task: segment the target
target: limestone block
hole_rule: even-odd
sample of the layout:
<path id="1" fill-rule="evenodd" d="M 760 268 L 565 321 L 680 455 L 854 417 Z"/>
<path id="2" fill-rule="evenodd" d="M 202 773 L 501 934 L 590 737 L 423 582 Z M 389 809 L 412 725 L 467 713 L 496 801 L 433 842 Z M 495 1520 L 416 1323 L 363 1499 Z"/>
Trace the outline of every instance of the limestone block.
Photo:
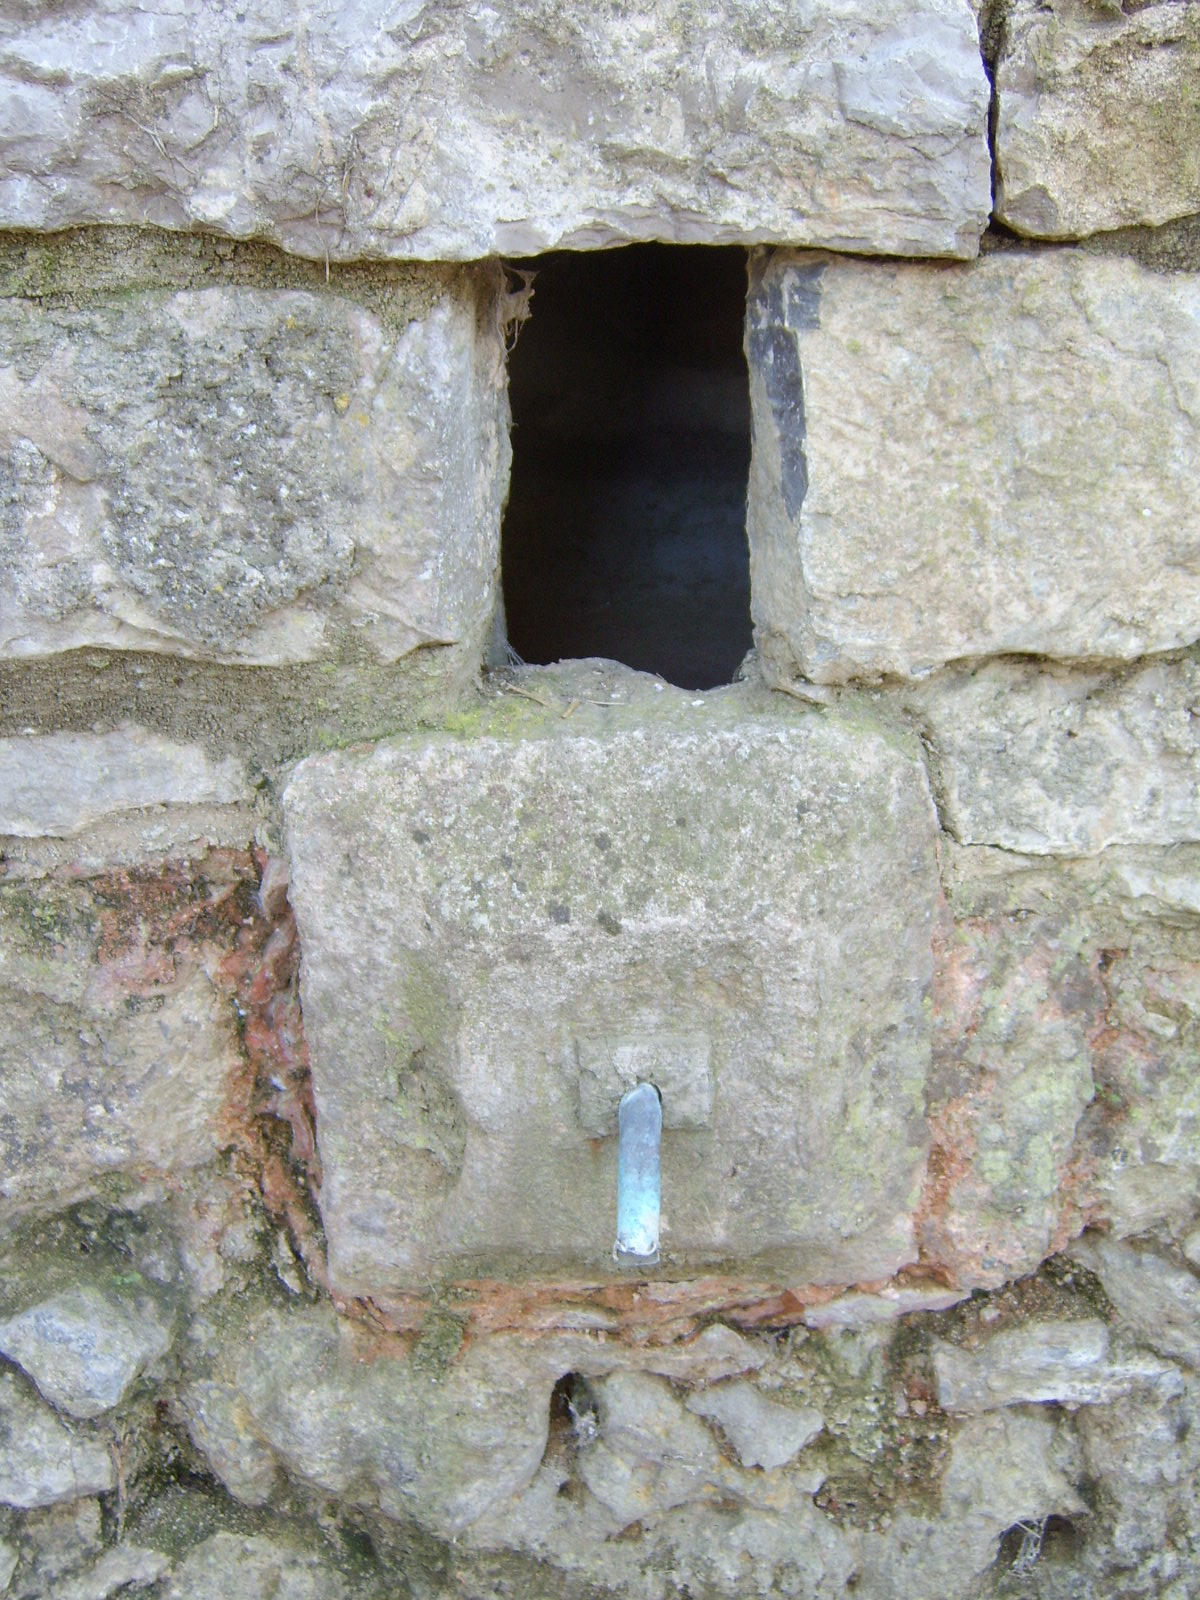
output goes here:
<path id="1" fill-rule="evenodd" d="M 803 677 L 823 684 L 890 674 L 914 678 L 950 660 L 1006 653 L 1084 660 L 1119 660 L 1188 644 L 1200 636 L 1200 521 L 1194 491 L 1200 458 L 1200 274 L 1155 274 L 1124 258 L 1013 250 L 952 270 L 931 265 L 873 263 L 782 252 L 759 255 L 753 263 L 747 327 L 754 437 L 748 508 L 754 621 L 765 670 L 775 684 Z"/>
<path id="2" fill-rule="evenodd" d="M 580 1454 L 579 1469 L 584 1483 L 623 1527 L 700 1497 L 706 1485 L 720 1481 L 720 1459 L 712 1433 L 688 1411 L 664 1380 L 643 1373 L 618 1372 L 596 1384 L 599 1412 L 599 1433 Z"/>
<path id="3" fill-rule="evenodd" d="M 1053 672 L 1010 662 L 990 662 L 970 673 L 942 674 L 914 697 L 936 758 L 942 823 L 960 843 L 989 845 L 1030 854 L 1090 855 L 1116 845 L 1173 845 L 1200 840 L 1200 727 L 1193 709 L 1200 697 L 1200 661 L 1191 656 L 1175 663 L 1158 661 L 1122 674 Z"/>
<path id="4" fill-rule="evenodd" d="M 129 727 L 107 734 L 49 734 L 0 739 L 0 833 L 24 837 L 69 837 L 99 819 L 130 810 L 174 804 L 232 804 L 250 800 L 253 793 L 241 763 L 235 756 L 213 761 L 201 747 L 159 738 L 141 729 Z"/>
<path id="5" fill-rule="evenodd" d="M 0 1372 L 0 1503 L 27 1510 L 109 1491 L 116 1485 L 115 1467 L 105 1442 L 75 1434 L 11 1372 Z"/>
<path id="6" fill-rule="evenodd" d="M 1178 1369 L 1145 1357 L 1131 1362 L 1111 1359 L 1107 1327 L 1096 1318 L 1076 1321 L 1035 1322 L 1001 1332 L 986 1340 L 980 1348 L 968 1350 L 942 1343 L 934 1347 L 933 1360 L 939 1405 L 949 1412 L 980 1412 L 1010 1405 L 1049 1403 L 1074 1406 L 1111 1404 L 1143 1385 L 1154 1387 L 1164 1396 L 1177 1395 L 1183 1390 Z"/>
<path id="7" fill-rule="evenodd" d="M 461 643 L 478 650 L 491 614 L 508 451 L 500 333 L 481 308 L 491 277 L 445 271 L 398 287 L 385 315 L 334 293 L 237 287 L 137 291 L 82 301 L 0 300 L 0 658 L 43 656 L 84 646 L 160 651 L 212 660 L 273 665 L 356 656 L 389 663 L 424 645 Z"/>
<path id="8" fill-rule="evenodd" d="M 1073 238 L 1135 224 L 1156 225 L 1200 210 L 1200 15 L 1195 6 L 1164 1 L 1134 6 L 1098 5 L 1089 0 L 1017 0 L 1007 10 L 996 75 L 997 216 L 1018 233 L 1047 238 Z"/>
<path id="9" fill-rule="evenodd" d="M 150 1296 L 120 1297 L 90 1285 L 78 1285 L 0 1322 L 0 1351 L 31 1377 L 42 1394 L 58 1409 L 80 1419 L 94 1418 L 118 1404 L 145 1369 L 163 1357 L 170 1346 L 170 1330 Z"/>
<path id="10" fill-rule="evenodd" d="M 310 758 L 298 768 L 285 797 L 293 889 L 303 948 L 302 989 L 324 1178 L 320 1201 L 336 1286 L 379 1299 L 435 1276 L 613 1272 L 617 1146 L 581 1117 L 579 1043 L 612 1032 L 647 1041 L 707 1038 L 712 1077 L 711 1121 L 663 1130 L 663 1264 L 668 1273 L 731 1261 L 803 1282 L 885 1277 L 912 1256 L 910 1212 L 924 1152 L 922 1088 L 930 1038 L 922 1001 L 930 974 L 930 923 L 937 887 L 931 807 L 917 753 L 892 736 L 746 688 L 696 699 L 638 674 L 577 663 L 526 678 L 523 697 L 500 696 L 464 719 L 462 732 L 398 738 L 370 751 Z"/>
<path id="11" fill-rule="evenodd" d="M 825 1422 L 819 1411 L 807 1406 L 789 1406 L 770 1399 L 749 1382 L 735 1381 L 697 1392 L 686 1401 L 690 1411 L 716 1422 L 733 1445 L 743 1466 L 771 1470 L 786 1464 L 821 1432 Z"/>
<path id="12" fill-rule="evenodd" d="M 521 0 L 497 9 L 479 0 L 407 1 L 382 24 L 373 8 L 326 7 L 300 15 L 274 0 L 197 12 L 180 2 L 133 14 L 120 0 L 90 0 L 71 9 L 9 14 L 0 25 L 0 227 L 58 229 L 80 222 L 129 222 L 267 238 L 310 258 L 400 257 L 459 260 L 652 239 L 696 243 L 790 241 L 905 254 L 973 255 L 989 210 L 988 90 L 967 0 L 882 0 L 868 10 L 848 0 L 823 0 L 817 7 L 766 9 L 752 0 L 723 0 L 702 10 L 658 0 L 633 15 L 615 0 L 583 9 L 562 0 Z"/>

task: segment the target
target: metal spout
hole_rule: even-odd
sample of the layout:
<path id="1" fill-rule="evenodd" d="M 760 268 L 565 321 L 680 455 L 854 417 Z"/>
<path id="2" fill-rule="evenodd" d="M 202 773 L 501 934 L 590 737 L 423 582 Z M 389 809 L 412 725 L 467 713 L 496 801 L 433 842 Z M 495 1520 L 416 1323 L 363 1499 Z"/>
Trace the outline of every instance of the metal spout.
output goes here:
<path id="1" fill-rule="evenodd" d="M 614 1259 L 623 1267 L 650 1267 L 658 1264 L 661 1192 L 660 1159 L 662 1116 L 661 1096 L 654 1084 L 642 1082 L 626 1093 L 620 1101 L 618 1116 L 618 1218 Z"/>

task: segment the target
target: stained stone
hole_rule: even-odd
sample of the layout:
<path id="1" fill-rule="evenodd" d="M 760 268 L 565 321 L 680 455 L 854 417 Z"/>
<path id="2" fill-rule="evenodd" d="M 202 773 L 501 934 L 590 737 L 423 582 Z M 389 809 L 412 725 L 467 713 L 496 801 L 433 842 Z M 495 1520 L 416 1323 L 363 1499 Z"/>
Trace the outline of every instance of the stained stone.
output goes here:
<path id="1" fill-rule="evenodd" d="M 779 240 L 919 255 L 974 255 L 989 210 L 988 87 L 968 0 L 829 0 L 799 8 L 726 0 L 698 8 L 655 0 L 634 14 L 614 0 L 583 8 L 563 0 L 405 2 L 382 19 L 372 7 L 295 10 L 277 0 L 223 1 L 201 13 L 179 1 L 133 11 L 121 0 L 87 0 L 69 7 L 5 10 L 0 28 L 0 227 L 53 230 L 80 223 L 121 222 L 267 239 L 315 260 L 393 257 L 458 260 L 608 246 L 640 238 L 703 244 Z"/>
<path id="2" fill-rule="evenodd" d="M 422 734 L 303 762 L 285 795 L 293 894 L 303 942 L 302 988 L 324 1177 L 320 1200 L 335 1285 L 379 1300 L 437 1274 L 611 1273 L 617 1142 L 581 1122 L 578 1043 L 617 1028 L 625 1038 L 706 1037 L 712 1070 L 712 1124 L 663 1129 L 661 1258 L 669 1271 L 733 1261 L 801 1281 L 883 1278 L 913 1256 L 911 1212 L 924 1154 L 922 1089 L 930 1037 L 923 998 L 931 974 L 930 925 L 937 888 L 932 810 L 918 753 L 892 735 L 747 688 L 693 698 L 634 673 L 579 663 L 527 677 L 523 696 L 505 696 L 464 715 L 460 732 Z"/>
<path id="3" fill-rule="evenodd" d="M 1002 47 L 996 69 L 997 218 L 1019 233 L 1046 238 L 1072 238 L 1133 225 L 1155 225 L 1200 211 L 1200 13 L 1194 5 L 1169 2 L 1100 6 L 1088 0 L 1014 0 L 1005 10 Z"/>
<path id="4" fill-rule="evenodd" d="M 791 252 L 763 253 L 754 259 L 747 322 L 754 442 L 748 504 L 753 618 L 764 670 L 772 683 L 922 676 L 947 662 L 1003 654 L 1112 662 L 1187 645 L 1200 637 L 1200 519 L 1194 491 L 1200 460 L 1200 273 L 1152 273 L 1129 259 L 1009 249 L 952 271 L 929 264 L 867 262 Z"/>

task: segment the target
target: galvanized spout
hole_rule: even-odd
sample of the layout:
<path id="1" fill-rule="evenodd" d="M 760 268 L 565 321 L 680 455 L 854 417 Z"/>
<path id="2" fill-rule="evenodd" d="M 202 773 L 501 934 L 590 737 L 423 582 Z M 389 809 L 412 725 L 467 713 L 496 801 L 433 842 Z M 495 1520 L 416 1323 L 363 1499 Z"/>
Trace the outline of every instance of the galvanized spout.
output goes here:
<path id="1" fill-rule="evenodd" d="M 662 1120 L 661 1096 L 654 1084 L 642 1082 L 626 1093 L 620 1101 L 618 1117 L 618 1219 L 614 1259 L 626 1267 L 650 1267 L 658 1264 L 661 1192 L 660 1177 L 660 1155 Z"/>

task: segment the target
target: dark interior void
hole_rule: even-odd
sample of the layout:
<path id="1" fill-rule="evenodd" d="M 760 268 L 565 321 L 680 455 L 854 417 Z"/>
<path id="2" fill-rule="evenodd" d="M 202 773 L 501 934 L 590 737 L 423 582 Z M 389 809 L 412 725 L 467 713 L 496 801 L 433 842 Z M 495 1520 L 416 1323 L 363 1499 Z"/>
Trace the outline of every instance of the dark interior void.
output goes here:
<path id="1" fill-rule="evenodd" d="M 743 250 L 642 245 L 607 252 L 550 254 L 517 265 L 536 274 L 530 314 L 510 358 L 514 466 L 503 532 L 503 585 L 509 643 L 524 661 L 537 664 L 588 656 L 606 656 L 689 689 L 728 683 L 751 644 L 745 508 L 750 449 L 748 384 L 742 342 L 746 282 Z"/>

